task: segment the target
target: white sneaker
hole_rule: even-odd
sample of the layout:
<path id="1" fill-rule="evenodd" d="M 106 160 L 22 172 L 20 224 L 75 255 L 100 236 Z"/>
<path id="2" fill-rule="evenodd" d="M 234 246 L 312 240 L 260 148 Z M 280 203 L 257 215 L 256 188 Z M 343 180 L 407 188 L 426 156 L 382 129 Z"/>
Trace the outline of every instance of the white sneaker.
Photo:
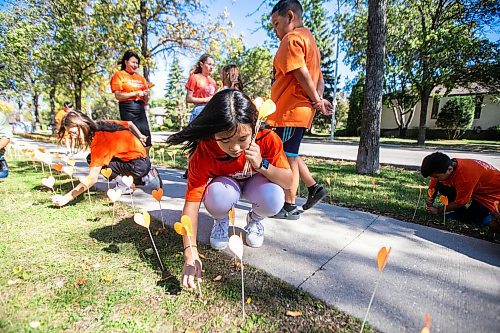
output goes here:
<path id="1" fill-rule="evenodd" d="M 154 189 L 159 189 L 163 187 L 162 181 L 160 176 L 159 173 L 155 167 L 152 167 L 151 169 L 146 176 L 142 177 L 142 181 L 144 182 L 144 186 L 148 186 L 156 188 Z"/>
<path id="2" fill-rule="evenodd" d="M 229 217 L 227 216 L 219 220 L 215 220 L 211 233 L 210 238 L 210 243 L 212 248 L 216 250 L 221 250 L 225 249 L 228 245 L 229 237 L 228 238 L 229 221 Z"/>
<path id="3" fill-rule="evenodd" d="M 264 239 L 264 228 L 261 221 L 253 220 L 251 217 L 252 212 L 249 212 L 247 216 L 247 224 L 245 228 L 247 233 L 246 238 L 246 242 L 248 246 L 256 248 L 261 247 L 263 243 Z"/>
<path id="4" fill-rule="evenodd" d="M 122 180 L 122 177 L 120 176 L 118 176 L 115 178 L 116 182 L 116 188 L 120 189 L 122 192 L 122 194 L 129 194 L 133 193 L 133 192 L 132 188 L 128 187 Z"/>

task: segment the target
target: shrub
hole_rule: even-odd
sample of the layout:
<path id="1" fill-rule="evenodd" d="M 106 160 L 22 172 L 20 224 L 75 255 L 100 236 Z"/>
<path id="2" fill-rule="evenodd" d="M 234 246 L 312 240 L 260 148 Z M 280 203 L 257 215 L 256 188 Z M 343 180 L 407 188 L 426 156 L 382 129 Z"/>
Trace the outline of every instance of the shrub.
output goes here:
<path id="1" fill-rule="evenodd" d="M 471 96 L 464 96 L 462 97 L 453 97 L 448 100 L 439 113 L 436 124 L 439 127 L 447 130 L 449 140 L 450 139 L 459 139 L 465 132 L 465 130 L 471 127 L 473 121 L 474 111 L 474 102 Z"/>

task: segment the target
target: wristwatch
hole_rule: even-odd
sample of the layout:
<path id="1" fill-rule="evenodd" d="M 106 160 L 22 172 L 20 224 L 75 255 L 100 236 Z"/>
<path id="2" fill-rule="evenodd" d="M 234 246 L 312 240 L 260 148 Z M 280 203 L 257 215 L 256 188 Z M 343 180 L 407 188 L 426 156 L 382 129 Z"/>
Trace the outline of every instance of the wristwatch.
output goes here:
<path id="1" fill-rule="evenodd" d="M 269 167 L 269 161 L 267 159 L 263 158 L 259 167 L 257 170 L 265 169 L 266 171 Z"/>

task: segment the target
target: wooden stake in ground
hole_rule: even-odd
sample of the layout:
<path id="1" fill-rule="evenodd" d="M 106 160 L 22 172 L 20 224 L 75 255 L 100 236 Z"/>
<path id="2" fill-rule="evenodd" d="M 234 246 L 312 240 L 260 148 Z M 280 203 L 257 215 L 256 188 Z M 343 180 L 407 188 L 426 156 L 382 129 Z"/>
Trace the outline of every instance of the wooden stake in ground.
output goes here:
<path id="1" fill-rule="evenodd" d="M 62 170 L 63 166 L 61 163 L 57 163 L 52 165 L 52 168 L 58 172 L 59 183 L 59 187 L 60 191 L 62 190 L 61 185 L 61 174 L 60 174 Z"/>
<path id="2" fill-rule="evenodd" d="M 177 152 L 177 150 L 172 150 L 168 152 L 168 154 L 171 158 L 173 162 L 173 166 L 175 169 L 176 165 L 176 159 L 175 159 Z"/>
<path id="3" fill-rule="evenodd" d="M 242 313 L 243 321 L 245 321 L 245 299 L 244 276 L 244 267 L 242 258 L 243 256 L 243 242 L 241 237 L 236 235 L 232 235 L 229 239 L 228 248 L 240 259 L 241 277 L 241 286 L 242 308 Z"/>
<path id="4" fill-rule="evenodd" d="M 333 174 L 333 178 L 334 182 L 333 185 L 333 190 L 335 190 L 336 186 L 337 172 L 334 172 Z"/>
<path id="5" fill-rule="evenodd" d="M 192 257 L 194 257 L 193 250 L 193 246 L 191 242 L 191 237 L 193 236 L 192 225 L 190 217 L 186 215 L 181 215 L 181 221 L 174 224 L 174 229 L 179 235 L 183 236 L 187 236 L 189 249 L 190 249 Z M 202 266 L 200 260 L 195 260 L 194 265 L 195 275 L 197 280 L 197 284 L 199 291 L 200 297 L 202 296 L 202 292 L 200 284 Z"/>
<path id="6" fill-rule="evenodd" d="M 161 267 L 162 273 L 166 271 L 164 267 L 160 256 L 155 243 L 153 237 L 149 228 L 150 224 L 150 217 L 149 212 L 145 211 L 141 214 L 137 212 L 134 216 L 134 222 L 146 228 L 150 237 L 153 247 L 159 261 Z"/>
<path id="7" fill-rule="evenodd" d="M 164 148 L 160 148 L 159 151 L 161 158 L 161 162 L 163 165 L 164 161 L 164 150 L 165 150 Z"/>
<path id="8" fill-rule="evenodd" d="M 68 175 L 70 178 L 73 189 L 74 189 L 75 185 L 74 186 L 73 176 L 72 178 L 74 171 L 74 167 L 69 165 L 62 167 L 62 172 Z"/>
<path id="9" fill-rule="evenodd" d="M 131 191 L 130 196 L 131 194 L 131 201 L 133 209 L 134 211 L 135 209 L 133 198 L 133 192 L 134 192 L 132 187 L 133 185 L 133 177 L 131 176 L 122 176 L 122 181 Z"/>
<path id="10" fill-rule="evenodd" d="M 89 184 L 90 186 L 90 180 L 88 176 L 83 176 L 79 178 L 80 183 L 82 183 L 85 187 L 87 190 L 89 202 L 89 207 L 91 211 L 92 209 L 92 205 L 91 200 Z"/>
<path id="11" fill-rule="evenodd" d="M 419 194 L 417 202 L 414 213 L 412 218 L 412 222 L 413 221 L 416 215 L 417 211 L 417 209 L 418 209 L 422 194 L 422 188 L 423 187 L 419 186 Z"/>
<path id="12" fill-rule="evenodd" d="M 106 169 L 101 169 L 100 173 L 106 178 L 108 187 L 108 191 L 110 189 L 110 185 L 109 178 L 111 176 L 112 172 L 113 171 L 109 168 L 104 168 Z"/>
<path id="13" fill-rule="evenodd" d="M 118 189 L 108 189 L 107 194 L 108 197 L 113 204 L 112 211 L 112 232 L 114 227 L 115 209 L 115 202 L 121 197 L 122 193 L 121 189 L 117 188 Z"/>
<path id="14" fill-rule="evenodd" d="M 390 246 L 388 250 L 387 251 L 386 247 L 382 247 L 379 251 L 377 257 L 377 261 L 379 272 L 379 276 L 376 283 L 374 290 L 369 303 L 367 311 L 364 318 L 362 326 L 360 332 L 362 332 L 368 316 L 372 303 L 382 275 L 383 270 L 385 267 L 390 253 L 392 249 Z"/>
<path id="15" fill-rule="evenodd" d="M 444 206 L 443 215 L 443 223 L 445 226 L 445 220 L 446 208 L 449 202 L 448 201 L 448 197 L 444 195 L 441 195 L 439 198 L 441 202 Z"/>
<path id="16" fill-rule="evenodd" d="M 160 189 L 156 189 L 152 191 L 152 194 L 153 198 L 157 200 L 159 204 L 161 219 L 162 224 L 164 229 L 166 229 L 165 223 L 163 218 L 162 211 L 161 202 L 163 194 L 163 190 L 161 187 Z"/>

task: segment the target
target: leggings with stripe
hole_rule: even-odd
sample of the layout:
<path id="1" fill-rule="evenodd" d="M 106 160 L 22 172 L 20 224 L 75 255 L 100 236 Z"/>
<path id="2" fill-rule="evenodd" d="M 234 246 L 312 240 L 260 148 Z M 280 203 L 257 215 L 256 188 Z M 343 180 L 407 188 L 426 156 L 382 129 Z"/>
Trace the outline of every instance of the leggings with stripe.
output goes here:
<path id="1" fill-rule="evenodd" d="M 252 204 L 252 219 L 258 221 L 266 217 L 273 216 L 278 213 L 284 204 L 284 191 L 280 186 L 271 182 L 265 177 L 260 174 L 256 174 L 251 178 L 241 183 L 230 177 L 217 177 L 206 187 L 204 198 L 204 203 L 205 207 L 209 213 L 214 219 L 219 220 L 225 218 L 228 214 L 229 210 L 236 204 L 239 199 L 244 199 L 248 201 Z"/>

